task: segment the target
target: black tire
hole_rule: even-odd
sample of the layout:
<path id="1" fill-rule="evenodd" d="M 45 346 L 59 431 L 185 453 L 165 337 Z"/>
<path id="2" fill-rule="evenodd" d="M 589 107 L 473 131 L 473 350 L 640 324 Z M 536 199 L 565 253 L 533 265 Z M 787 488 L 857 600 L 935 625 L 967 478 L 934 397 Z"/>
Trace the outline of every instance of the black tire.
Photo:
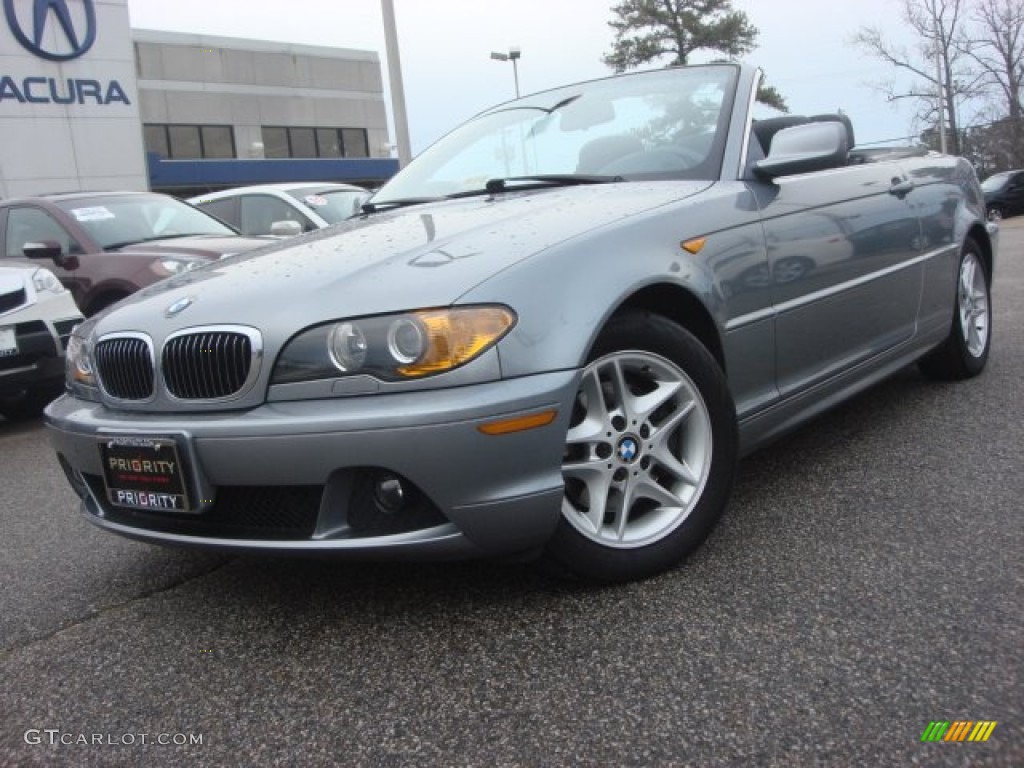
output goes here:
<path id="1" fill-rule="evenodd" d="M 18 393 L 6 395 L 0 395 L 0 415 L 10 421 L 20 421 L 38 417 L 47 405 L 59 396 L 63 390 L 60 386 L 49 386 L 37 389 L 27 390 Z"/>
<path id="2" fill-rule="evenodd" d="M 919 367 L 923 374 L 937 380 L 961 380 L 977 376 L 985 368 L 990 350 L 992 334 L 992 309 L 990 291 L 991 280 L 979 245 L 972 239 L 968 238 L 961 253 L 954 296 L 954 311 L 949 334 L 943 343 L 919 361 Z M 965 269 L 970 270 L 973 264 L 973 269 L 969 277 L 970 286 L 965 284 Z"/>
<path id="3" fill-rule="evenodd" d="M 1005 216 L 1005 212 L 1002 206 L 996 205 L 988 207 L 987 214 L 987 219 L 990 221 L 997 222 L 1002 220 Z"/>
<path id="4" fill-rule="evenodd" d="M 566 484 L 561 520 L 542 557 L 545 568 L 601 582 L 619 582 L 649 577 L 677 565 L 708 536 L 725 507 L 734 482 L 738 448 L 737 424 L 734 405 L 723 373 L 716 360 L 692 334 L 662 316 L 630 310 L 615 317 L 602 332 L 588 358 L 567 436 L 563 473 Z"/>

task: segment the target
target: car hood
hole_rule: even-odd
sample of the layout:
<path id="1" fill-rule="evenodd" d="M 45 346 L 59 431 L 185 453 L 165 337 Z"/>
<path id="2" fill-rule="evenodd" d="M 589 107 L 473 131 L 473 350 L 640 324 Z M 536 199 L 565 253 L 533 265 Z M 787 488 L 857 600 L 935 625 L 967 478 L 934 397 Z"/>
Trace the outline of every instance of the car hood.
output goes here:
<path id="1" fill-rule="evenodd" d="M 155 240 L 134 244 L 114 250 L 119 253 L 151 257 L 166 256 L 176 256 L 215 259 L 247 251 L 275 242 L 277 238 L 263 237 L 204 235 L 170 238 L 162 240 Z"/>
<path id="2" fill-rule="evenodd" d="M 25 285 L 26 280 L 34 273 L 28 268 L 4 266 L 0 268 L 0 296 L 21 291 Z"/>
<path id="3" fill-rule="evenodd" d="M 293 330 L 333 319 L 449 305 L 469 290 L 515 264 L 567 240 L 596 231 L 619 220 L 695 195 L 710 186 L 710 181 L 611 184 L 503 194 L 423 204 L 362 217 L 196 269 L 141 290 L 100 321 L 98 332 L 145 329 L 155 334 L 198 325 L 231 323 Z M 167 308 L 187 297 L 189 308 L 168 319 Z"/>
<path id="4" fill-rule="evenodd" d="M 34 274 L 42 265 L 32 262 L 28 260 L 15 257 L 16 258 L 5 259 L 0 266 L 0 281 L 4 286 L 23 283 L 24 279 Z"/>

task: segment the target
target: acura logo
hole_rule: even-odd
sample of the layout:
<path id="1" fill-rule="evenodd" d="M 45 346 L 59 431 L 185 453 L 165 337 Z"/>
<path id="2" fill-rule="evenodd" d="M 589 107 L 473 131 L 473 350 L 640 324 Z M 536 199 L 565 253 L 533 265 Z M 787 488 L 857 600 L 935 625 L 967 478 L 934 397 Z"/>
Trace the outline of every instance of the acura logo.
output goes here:
<path id="1" fill-rule="evenodd" d="M 27 34 L 15 9 L 14 0 L 4 0 L 4 9 L 8 25 L 13 35 L 22 46 L 39 57 L 53 61 L 67 61 L 83 55 L 95 43 L 96 31 L 96 16 L 93 0 L 32 0 L 31 34 Z"/>

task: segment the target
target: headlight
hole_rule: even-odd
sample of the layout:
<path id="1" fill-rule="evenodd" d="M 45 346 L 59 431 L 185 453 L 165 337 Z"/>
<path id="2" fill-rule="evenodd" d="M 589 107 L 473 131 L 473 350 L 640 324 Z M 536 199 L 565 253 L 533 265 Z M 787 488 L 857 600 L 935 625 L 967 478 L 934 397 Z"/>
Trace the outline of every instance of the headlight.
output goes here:
<path id="1" fill-rule="evenodd" d="M 59 294 L 63 292 L 64 288 L 57 278 L 50 270 L 43 268 L 39 268 L 33 273 L 32 278 L 34 287 L 37 293 L 46 293 Z"/>
<path id="2" fill-rule="evenodd" d="M 448 371 L 470 362 L 498 342 L 515 325 L 516 317 L 510 308 L 499 306 L 477 306 L 434 310 L 422 310 L 400 314 L 342 320 L 308 329 L 291 340 L 278 358 L 272 381 L 277 384 L 353 375 L 370 375 L 388 381 L 416 379 Z"/>
<path id="3" fill-rule="evenodd" d="M 66 370 L 66 381 L 68 388 L 73 394 L 88 400 L 98 400 L 99 396 L 93 363 L 91 356 L 91 348 L 87 341 L 80 336 L 72 335 L 67 345 L 65 366 Z"/>
<path id="4" fill-rule="evenodd" d="M 207 262 L 202 260 L 171 258 L 163 258 L 153 263 L 152 267 L 155 272 L 162 277 L 167 277 L 179 274 L 196 268 Z"/>

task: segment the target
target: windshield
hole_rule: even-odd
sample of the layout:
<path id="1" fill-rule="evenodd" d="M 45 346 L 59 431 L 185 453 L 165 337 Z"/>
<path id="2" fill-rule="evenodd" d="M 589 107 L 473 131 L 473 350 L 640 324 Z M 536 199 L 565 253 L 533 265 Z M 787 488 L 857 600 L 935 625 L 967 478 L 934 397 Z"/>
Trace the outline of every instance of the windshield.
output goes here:
<path id="1" fill-rule="evenodd" d="M 361 206 L 370 196 L 369 191 L 350 189 L 325 189 L 318 187 L 288 190 L 288 194 L 321 217 L 329 224 L 333 224 L 348 218 L 359 212 Z"/>
<path id="2" fill-rule="evenodd" d="M 193 235 L 236 235 L 235 231 L 218 220 L 172 197 L 153 194 L 102 196 L 61 201 L 57 203 L 85 229 L 101 248 L 108 249 L 152 240 Z"/>
<path id="3" fill-rule="evenodd" d="M 467 122 L 433 145 L 384 186 L 371 200 L 374 204 L 484 192 L 487 180 L 521 177 L 578 175 L 611 179 L 718 179 L 737 70 L 732 64 L 703 67 L 672 68 L 600 80 L 546 92 L 504 104 Z"/>
<path id="4" fill-rule="evenodd" d="M 1003 172 L 989 177 L 981 183 L 981 188 L 987 192 L 992 192 L 1000 190 L 1007 182 L 1010 175 L 1008 172 Z"/>

